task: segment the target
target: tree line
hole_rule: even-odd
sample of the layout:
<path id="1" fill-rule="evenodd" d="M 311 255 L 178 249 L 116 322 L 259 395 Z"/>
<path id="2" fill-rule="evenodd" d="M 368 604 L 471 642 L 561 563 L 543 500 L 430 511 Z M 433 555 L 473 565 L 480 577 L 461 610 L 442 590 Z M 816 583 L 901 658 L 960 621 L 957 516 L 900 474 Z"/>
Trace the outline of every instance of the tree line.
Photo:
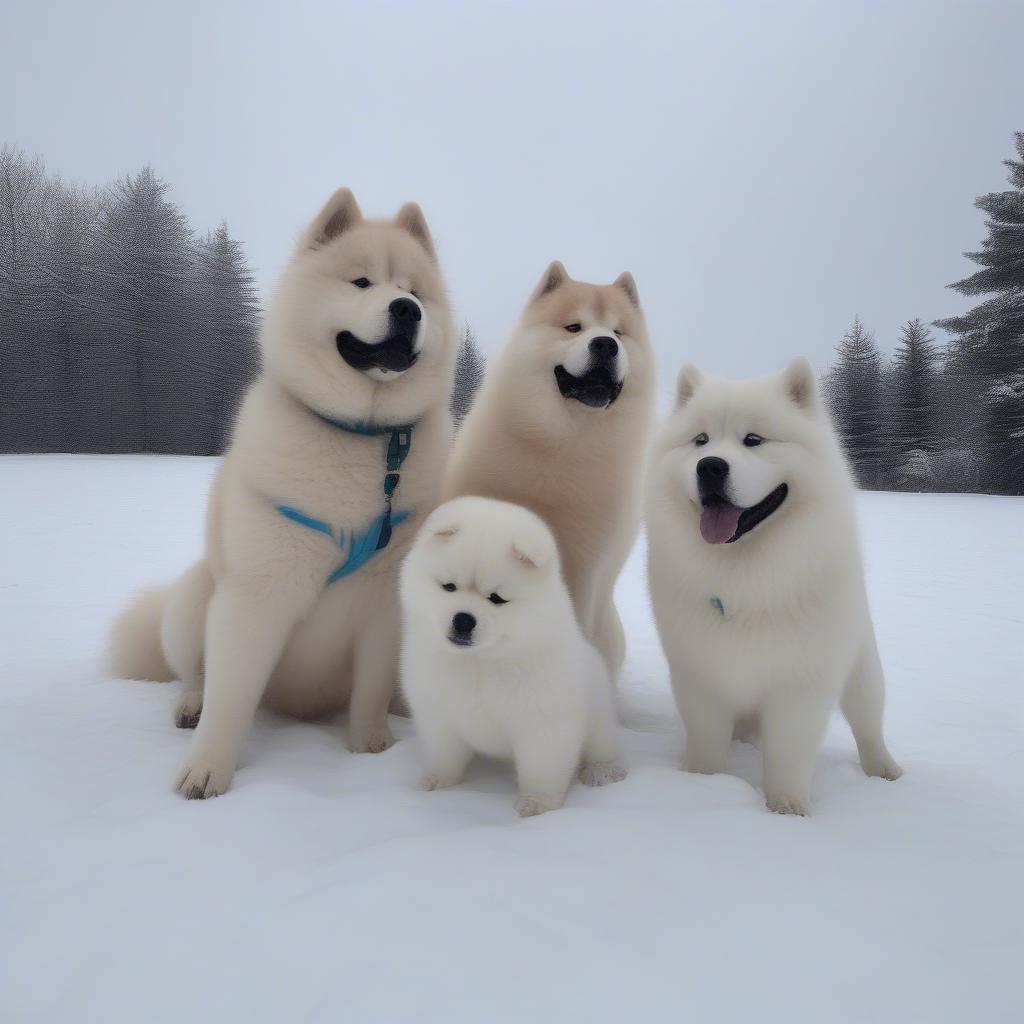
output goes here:
<path id="1" fill-rule="evenodd" d="M 256 289 L 240 244 L 224 224 L 205 234 L 197 234 L 169 195 L 169 187 L 150 167 L 101 187 L 80 187 L 48 173 L 42 160 L 6 145 L 0 151 L 0 452 L 142 452 L 214 454 L 224 449 L 239 399 L 258 368 L 257 336 L 260 314 Z"/>
<path id="2" fill-rule="evenodd" d="M 987 214 L 987 235 L 979 251 L 964 254 L 982 269 L 949 286 L 964 296 L 988 296 L 963 315 L 933 321 L 951 337 L 942 345 L 919 318 L 904 324 L 892 358 L 884 360 L 873 335 L 857 318 L 838 344 L 835 362 L 823 382 L 837 428 L 862 487 L 901 490 L 970 491 L 1024 495 L 1024 131 L 1015 134 L 1018 160 L 1005 160 L 1011 189 L 980 196 L 974 204 Z"/>

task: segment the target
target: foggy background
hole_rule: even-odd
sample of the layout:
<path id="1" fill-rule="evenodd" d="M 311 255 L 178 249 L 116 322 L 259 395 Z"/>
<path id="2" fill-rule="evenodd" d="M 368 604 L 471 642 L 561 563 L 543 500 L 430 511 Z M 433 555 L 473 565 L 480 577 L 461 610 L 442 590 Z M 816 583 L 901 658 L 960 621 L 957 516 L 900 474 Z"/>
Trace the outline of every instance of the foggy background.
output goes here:
<path id="1" fill-rule="evenodd" d="M 459 319 L 470 322 L 485 352 L 501 344 L 547 262 L 560 257 L 575 277 L 606 282 L 626 268 L 636 275 L 666 379 L 685 358 L 729 375 L 768 371 L 800 351 L 822 368 L 855 314 L 875 330 L 883 351 L 893 347 L 902 321 L 955 314 L 969 304 L 944 286 L 971 271 L 960 251 L 977 247 L 984 228 L 973 197 L 1004 186 L 1004 167 L 1022 111 L 1019 41 L 1024 33 L 1024 5 L 1011 3 L 479 4 L 434 2 L 306 3 L 270 11 L 248 4 L 6 4 L 0 54 L 4 139 L 45 157 L 49 168 L 71 179 L 102 183 L 150 162 L 195 225 L 214 227 L 223 218 L 242 241 L 265 300 L 299 230 L 336 186 L 350 184 L 368 215 L 392 214 L 408 198 L 422 203 L 436 237 Z"/>

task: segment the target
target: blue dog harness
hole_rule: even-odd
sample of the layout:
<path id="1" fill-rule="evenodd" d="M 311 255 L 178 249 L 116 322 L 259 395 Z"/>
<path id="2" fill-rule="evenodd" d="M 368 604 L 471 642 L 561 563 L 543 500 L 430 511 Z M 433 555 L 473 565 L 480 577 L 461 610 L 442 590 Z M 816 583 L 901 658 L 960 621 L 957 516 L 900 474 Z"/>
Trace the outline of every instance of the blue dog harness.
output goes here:
<path id="1" fill-rule="evenodd" d="M 412 514 L 413 510 L 392 511 L 392 498 L 400 480 L 400 470 L 411 449 L 412 424 L 392 426 L 376 426 L 360 421 L 349 422 L 335 419 L 312 410 L 322 421 L 339 430 L 370 438 L 387 437 L 386 467 L 383 484 L 384 511 L 373 519 L 362 532 L 349 531 L 348 536 L 342 527 L 336 533 L 330 524 L 285 504 L 276 505 L 277 511 L 286 518 L 307 528 L 328 536 L 343 549 L 348 548 L 346 559 L 330 573 L 326 581 L 327 586 L 357 571 L 390 543 L 393 527 L 400 525 Z"/>

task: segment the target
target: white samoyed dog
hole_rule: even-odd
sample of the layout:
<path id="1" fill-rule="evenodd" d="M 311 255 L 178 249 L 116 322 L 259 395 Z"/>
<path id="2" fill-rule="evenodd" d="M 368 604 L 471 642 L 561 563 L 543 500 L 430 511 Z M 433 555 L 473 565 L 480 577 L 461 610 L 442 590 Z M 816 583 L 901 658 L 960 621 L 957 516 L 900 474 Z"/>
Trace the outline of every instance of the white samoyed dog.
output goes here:
<path id="1" fill-rule="evenodd" d="M 537 815 L 561 807 L 574 774 L 591 786 L 622 780 L 626 773 L 616 762 L 620 746 L 608 671 L 603 658 L 582 636 L 561 572 L 557 545 L 549 528 L 537 515 L 519 506 L 486 498 L 462 497 L 438 508 L 423 526 L 401 571 L 403 619 L 402 686 L 416 725 L 424 761 L 423 789 L 434 790 L 459 783 L 475 753 L 514 761 L 520 794 L 516 807 L 521 816 Z"/>
<path id="2" fill-rule="evenodd" d="M 883 739 L 884 681 L 866 595 L 854 508 L 854 485 L 828 414 L 817 395 L 813 372 L 806 360 L 796 359 L 780 374 L 738 381 L 710 378 L 688 365 L 679 374 L 676 409 L 653 447 L 646 490 L 649 585 L 658 629 L 670 665 L 672 686 L 686 729 L 686 768 L 701 773 L 724 772 L 730 740 L 756 723 L 763 748 L 764 784 L 768 808 L 781 813 L 808 814 L 813 769 L 832 711 L 840 703 L 856 740 L 864 772 L 893 781 L 902 774 Z"/>

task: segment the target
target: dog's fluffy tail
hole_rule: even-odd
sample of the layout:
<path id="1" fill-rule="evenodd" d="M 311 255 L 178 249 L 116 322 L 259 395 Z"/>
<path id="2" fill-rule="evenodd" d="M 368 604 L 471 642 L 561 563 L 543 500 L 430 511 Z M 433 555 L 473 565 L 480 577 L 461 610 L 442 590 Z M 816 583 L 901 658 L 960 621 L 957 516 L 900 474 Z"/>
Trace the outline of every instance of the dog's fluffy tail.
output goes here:
<path id="1" fill-rule="evenodd" d="M 116 677 L 164 682 L 173 680 L 175 676 L 167 662 L 161 643 L 161 622 L 171 587 L 152 587 L 141 592 L 136 598 L 116 619 L 111 632 L 108 661 L 111 673 Z"/>

